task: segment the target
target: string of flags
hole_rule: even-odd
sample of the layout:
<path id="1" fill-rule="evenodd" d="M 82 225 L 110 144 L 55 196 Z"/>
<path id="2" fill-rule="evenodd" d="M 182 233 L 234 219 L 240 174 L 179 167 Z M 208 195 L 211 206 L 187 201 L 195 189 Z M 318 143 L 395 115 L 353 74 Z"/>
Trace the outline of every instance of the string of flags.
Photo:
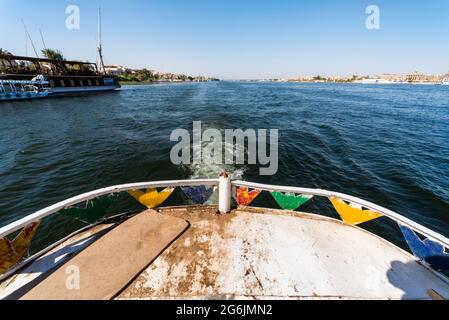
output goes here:
<path id="1" fill-rule="evenodd" d="M 158 193 L 157 189 L 153 188 L 149 189 L 145 192 L 138 190 L 129 191 L 128 193 L 139 202 L 143 205 L 150 209 L 156 208 L 157 207 L 164 203 L 173 192 L 175 188 L 167 188 Z"/>
<path id="2" fill-rule="evenodd" d="M 184 194 L 194 203 L 198 205 L 201 205 L 206 203 L 212 195 L 214 191 L 214 187 L 198 186 L 196 187 L 183 187 L 181 188 Z"/>
<path id="3" fill-rule="evenodd" d="M 291 193 L 272 192 L 271 194 L 280 207 L 285 210 L 291 210 L 293 211 L 297 209 L 306 203 L 313 198 L 313 196 L 305 195 L 298 195 Z"/>
<path id="4" fill-rule="evenodd" d="M 13 241 L 9 240 L 5 238 L 0 238 L 0 274 L 4 273 L 22 261 L 27 253 L 30 246 L 33 238 L 39 226 L 39 222 L 35 222 L 25 227 L 17 236 Z"/>
<path id="5" fill-rule="evenodd" d="M 94 223 L 101 219 L 105 216 L 112 205 L 117 198 L 117 195 L 110 195 L 110 196 L 99 198 L 94 199 L 86 202 L 83 207 L 68 208 L 61 211 L 60 210 L 60 214 L 76 219 L 89 224 Z"/>
<path id="6" fill-rule="evenodd" d="M 239 205 L 248 206 L 258 197 L 261 192 L 261 190 L 253 189 L 255 190 L 249 191 L 249 189 L 245 187 L 241 187 L 237 189 L 237 202 Z"/>
<path id="7" fill-rule="evenodd" d="M 399 227 L 408 245 L 415 257 L 422 261 L 427 263 L 434 269 L 438 271 L 449 271 L 449 252 L 446 252 L 444 246 L 434 241 L 427 239 L 422 240 L 414 231 L 407 227 L 403 225 L 399 224 Z"/>
<path id="8" fill-rule="evenodd" d="M 333 205 L 338 214 L 340 215 L 344 222 L 352 225 L 356 225 L 370 221 L 378 218 L 383 216 L 381 214 L 370 210 L 366 210 L 362 208 L 362 206 L 355 203 L 348 203 L 338 198 L 330 197 L 329 199 Z"/>
<path id="9" fill-rule="evenodd" d="M 159 192 L 155 188 L 149 189 L 145 192 L 138 190 L 129 191 L 128 193 L 140 203 L 150 209 L 156 208 L 163 204 L 170 196 L 174 192 L 175 188 L 167 188 Z M 210 198 L 214 192 L 215 188 L 214 187 L 198 186 L 193 187 L 181 187 L 181 189 L 186 196 L 195 204 L 200 205 L 205 204 Z"/>

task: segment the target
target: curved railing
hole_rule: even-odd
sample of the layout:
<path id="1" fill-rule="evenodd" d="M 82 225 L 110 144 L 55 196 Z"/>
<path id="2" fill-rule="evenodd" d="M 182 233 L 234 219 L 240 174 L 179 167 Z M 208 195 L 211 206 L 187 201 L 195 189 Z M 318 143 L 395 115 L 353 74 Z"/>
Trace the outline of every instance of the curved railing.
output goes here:
<path id="1" fill-rule="evenodd" d="M 449 239 L 395 212 L 370 202 L 345 194 L 318 189 L 268 185 L 241 181 L 233 181 L 226 174 L 217 179 L 187 180 L 148 182 L 119 185 L 101 189 L 83 194 L 63 201 L 29 215 L 6 226 L 0 228 L 0 241 L 7 241 L 10 246 L 14 246 L 14 241 L 21 240 L 19 244 L 23 250 L 27 239 L 31 242 L 32 238 L 31 226 L 45 218 L 78 205 L 98 198 L 123 192 L 127 192 L 136 200 L 148 208 L 158 207 L 171 195 L 175 188 L 180 187 L 186 195 L 192 195 L 192 191 L 207 193 L 204 197 L 199 197 L 201 203 L 195 202 L 202 205 L 212 193 L 211 189 L 218 188 L 218 208 L 221 213 L 227 213 L 231 211 L 232 197 L 240 205 L 250 206 L 252 201 L 262 192 L 268 192 L 273 194 L 281 207 L 283 198 L 288 200 L 291 205 L 293 199 L 299 207 L 313 197 L 323 197 L 329 199 L 344 221 L 355 225 L 381 217 L 386 217 L 398 223 L 406 241 L 414 255 L 427 266 L 436 271 L 444 272 L 449 271 Z M 11 266 L 2 271 L 0 266 L 0 280 L 5 278 L 25 264 L 51 249 L 50 246 L 34 256 L 24 260 L 26 251 L 19 261 L 12 261 Z M 7 237 L 21 230 L 24 234 L 21 238 L 19 234 L 15 240 L 7 240 Z M 167 191 L 157 192 L 158 188 L 171 188 Z M 2 247 L 0 242 L 0 263 L 2 260 Z M 359 219 L 352 219 L 359 215 Z M 420 240 L 423 236 L 427 240 Z M 137 191 L 144 189 L 147 191 Z"/>
<path id="2" fill-rule="evenodd" d="M 19 230 L 33 222 L 35 222 L 58 212 L 63 209 L 76 205 L 80 203 L 106 195 L 140 189 L 174 187 L 195 186 L 214 186 L 218 185 L 218 179 L 206 179 L 204 180 L 186 180 L 170 181 L 148 182 L 119 185 L 100 189 L 77 196 L 63 201 L 41 210 L 35 213 L 25 217 L 4 227 L 0 228 L 0 238 L 4 237 Z"/>
<path id="3" fill-rule="evenodd" d="M 436 242 L 448 248 L 449 248 L 449 239 L 440 234 L 433 231 L 395 212 L 375 204 L 350 195 L 319 189 L 313 189 L 293 187 L 279 186 L 268 185 L 241 181 L 233 181 L 232 185 L 239 187 L 243 187 L 270 192 L 277 191 L 287 193 L 308 195 L 315 196 L 327 197 L 327 198 L 331 197 L 358 204 L 368 209 L 379 213 L 383 216 L 387 217 L 400 224 L 407 227 Z"/>

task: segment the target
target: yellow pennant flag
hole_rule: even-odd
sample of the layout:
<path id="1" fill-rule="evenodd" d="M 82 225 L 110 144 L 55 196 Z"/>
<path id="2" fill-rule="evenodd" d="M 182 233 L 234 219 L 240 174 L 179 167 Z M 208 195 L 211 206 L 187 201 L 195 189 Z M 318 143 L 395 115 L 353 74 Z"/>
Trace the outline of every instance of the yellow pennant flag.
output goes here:
<path id="1" fill-rule="evenodd" d="M 382 215 L 376 212 L 369 210 L 365 210 L 359 205 L 353 203 L 347 204 L 343 200 L 336 198 L 330 197 L 329 199 L 338 213 L 342 217 L 343 221 L 347 223 L 352 225 L 356 225 L 372 220 L 376 219 L 382 216 Z"/>
<path id="2" fill-rule="evenodd" d="M 4 273 L 19 263 L 23 260 L 31 244 L 31 242 L 36 232 L 40 222 L 35 222 L 25 227 L 13 241 L 4 238 L 0 238 L 0 274 Z"/>
<path id="3" fill-rule="evenodd" d="M 143 205 L 150 209 L 156 208 L 166 201 L 169 196 L 174 192 L 174 188 L 167 188 L 160 192 L 155 189 L 149 189 L 145 192 L 138 190 L 128 191 L 129 194 Z"/>

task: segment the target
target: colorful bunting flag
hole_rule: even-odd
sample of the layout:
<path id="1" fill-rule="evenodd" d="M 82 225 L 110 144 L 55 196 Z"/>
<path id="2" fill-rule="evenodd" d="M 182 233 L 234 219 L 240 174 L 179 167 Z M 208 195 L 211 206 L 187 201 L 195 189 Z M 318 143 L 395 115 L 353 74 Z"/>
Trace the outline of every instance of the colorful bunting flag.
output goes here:
<path id="1" fill-rule="evenodd" d="M 248 206 L 256 199 L 261 192 L 261 190 L 257 190 L 257 189 L 251 191 L 246 187 L 241 187 L 237 189 L 237 202 L 239 205 Z"/>
<path id="2" fill-rule="evenodd" d="M 348 204 L 342 200 L 337 198 L 330 197 L 329 199 L 333 205 L 335 209 L 344 221 L 345 222 L 352 225 L 356 225 L 372 220 L 376 219 L 382 216 L 382 215 L 376 212 L 369 210 L 364 210 L 360 205 L 353 203 Z"/>
<path id="3" fill-rule="evenodd" d="M 419 259 L 427 263 L 434 269 L 438 271 L 449 271 L 449 253 L 445 251 L 445 247 L 436 242 L 429 239 L 421 240 L 419 236 L 415 232 L 409 228 L 400 224 L 399 223 L 399 227 L 404 236 L 405 239 L 413 254 Z"/>
<path id="4" fill-rule="evenodd" d="M 303 195 L 297 195 L 293 193 L 272 192 L 271 194 L 281 208 L 285 210 L 295 210 L 310 200 L 313 196 Z"/>
<path id="5" fill-rule="evenodd" d="M 84 207 L 73 208 L 63 209 L 60 213 L 66 216 L 77 219 L 81 221 L 89 224 L 94 223 L 103 218 L 116 199 L 118 197 L 113 195 L 87 201 Z"/>
<path id="6" fill-rule="evenodd" d="M 0 274 L 3 274 L 23 260 L 31 244 L 31 242 L 36 232 L 40 222 L 35 222 L 25 227 L 13 241 L 4 238 L 0 238 Z"/>
<path id="7" fill-rule="evenodd" d="M 149 189 L 145 192 L 138 190 L 128 191 L 129 194 L 143 205 L 150 209 L 156 208 L 166 201 L 169 196 L 174 192 L 174 188 L 167 188 L 160 192 L 155 189 Z"/>
<path id="8" fill-rule="evenodd" d="M 181 188 L 185 195 L 190 199 L 196 204 L 201 205 L 207 202 L 212 195 L 214 191 L 214 188 L 210 187 L 203 186 L 199 186 L 197 187 L 183 187 Z"/>

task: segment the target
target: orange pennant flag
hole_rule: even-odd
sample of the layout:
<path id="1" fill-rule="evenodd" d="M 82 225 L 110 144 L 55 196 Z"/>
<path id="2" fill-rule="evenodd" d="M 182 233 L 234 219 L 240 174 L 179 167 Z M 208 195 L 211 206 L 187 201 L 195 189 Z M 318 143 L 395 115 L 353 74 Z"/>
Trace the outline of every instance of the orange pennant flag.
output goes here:
<path id="1" fill-rule="evenodd" d="M 248 206 L 252 203 L 254 199 L 256 199 L 261 192 L 261 190 L 255 190 L 249 191 L 247 187 L 241 187 L 237 189 L 237 201 L 239 205 Z"/>
<path id="2" fill-rule="evenodd" d="M 356 225 L 372 220 L 377 219 L 383 215 L 370 210 L 365 210 L 359 205 L 352 203 L 348 204 L 342 200 L 337 198 L 330 197 L 329 199 L 333 205 L 335 209 L 344 221 L 345 222 L 352 225 Z"/>
<path id="3" fill-rule="evenodd" d="M 23 260 L 31 244 L 31 242 L 36 232 L 40 222 L 35 222 L 25 227 L 13 241 L 4 238 L 0 238 L 0 274 L 4 273 L 19 263 Z"/>

